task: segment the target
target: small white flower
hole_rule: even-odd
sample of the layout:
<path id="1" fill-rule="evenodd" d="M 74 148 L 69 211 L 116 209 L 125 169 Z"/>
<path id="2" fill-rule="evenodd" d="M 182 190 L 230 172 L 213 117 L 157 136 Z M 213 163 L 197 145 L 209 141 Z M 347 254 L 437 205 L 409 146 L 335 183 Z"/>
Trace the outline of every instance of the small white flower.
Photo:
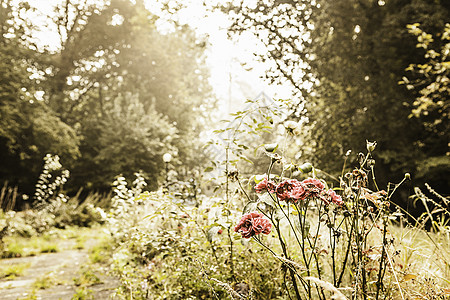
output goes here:
<path id="1" fill-rule="evenodd" d="M 292 121 L 286 121 L 285 123 L 284 121 L 284 126 L 286 129 L 288 133 L 295 135 L 299 135 L 300 133 L 300 126 L 298 122 Z"/>

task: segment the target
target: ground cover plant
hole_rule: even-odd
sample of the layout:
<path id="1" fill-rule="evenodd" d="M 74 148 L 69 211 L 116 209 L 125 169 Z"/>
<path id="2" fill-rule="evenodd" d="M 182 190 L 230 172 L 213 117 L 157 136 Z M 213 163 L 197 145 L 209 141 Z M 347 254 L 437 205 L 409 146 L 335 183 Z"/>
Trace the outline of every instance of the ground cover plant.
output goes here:
<path id="1" fill-rule="evenodd" d="M 239 142 L 238 132 L 256 135 L 272 128 L 270 110 L 251 110 L 263 114 L 259 122 L 247 122 L 246 118 L 254 119 L 255 114 L 247 112 L 237 112 L 238 125 L 219 132 L 231 131 L 230 138 L 224 141 L 228 160 L 214 165 L 226 174 L 215 181 L 218 185 L 217 194 L 208 197 L 200 196 L 197 206 L 185 204 L 165 189 L 155 192 L 143 192 L 144 180 L 138 173 L 133 187 L 128 187 L 125 178 L 118 177 L 109 221 L 111 233 L 117 245 L 112 251 L 114 269 L 123 284 L 117 291 L 118 298 L 149 299 L 434 299 L 446 299 L 450 294 L 450 251 L 448 199 L 440 195 L 428 186 L 426 194 L 417 188 L 410 200 L 414 203 L 421 202 L 426 208 L 425 213 L 417 219 L 392 200 L 399 187 L 410 180 L 411 175 L 405 174 L 402 181 L 378 187 L 375 174 L 376 142 L 366 142 L 366 153 L 354 154 L 356 164 L 350 165 L 351 151 L 345 156 L 341 175 L 335 177 L 304 162 L 289 158 L 289 146 L 299 131 L 295 122 L 284 122 L 285 132 L 282 140 L 256 148 L 267 163 L 267 171 L 263 174 L 243 174 L 237 170 L 247 161 L 250 148 Z"/>
<path id="2" fill-rule="evenodd" d="M 20 249 L 23 243 L 28 244 L 41 239 L 37 236 L 42 236 L 44 240 L 49 238 L 48 233 L 58 229 L 74 226 L 86 227 L 102 223 L 106 214 L 101 207 L 107 207 L 110 197 L 97 194 L 90 194 L 82 200 L 80 198 L 81 189 L 77 194 L 72 197 L 68 197 L 65 193 L 64 186 L 70 176 L 70 172 L 64 168 L 60 162 L 59 156 L 48 154 L 43 158 L 43 168 L 35 186 L 35 191 L 32 197 L 24 196 L 29 203 L 29 208 L 21 211 L 16 211 L 12 210 L 15 199 L 11 200 L 7 194 L 10 189 L 5 186 L 3 187 L 0 199 L 5 210 L 0 210 L 0 251 L 6 252 L 1 257 L 8 257 L 21 256 Z M 47 243 L 47 250 L 44 245 L 24 248 L 39 248 L 39 252 L 53 252 L 58 250 Z M 28 242 L 26 238 L 32 238 Z M 34 253 L 29 251 L 28 255 Z M 7 237 L 13 237 L 12 240 Z"/>
<path id="3" fill-rule="evenodd" d="M 227 290 L 233 290 L 231 285 L 249 290 L 249 284 L 256 284 L 255 294 L 277 296 L 281 295 L 282 285 L 269 281 L 268 270 L 276 271 L 281 265 L 274 260 L 263 260 L 258 254 L 261 250 L 252 251 L 244 244 L 234 242 L 234 254 L 230 257 L 230 241 L 225 228 L 218 223 L 224 220 L 223 211 L 218 203 L 212 205 L 212 207 L 203 206 L 199 207 L 182 205 L 177 198 L 162 191 L 149 193 L 136 193 L 136 187 L 127 188 L 124 179 L 119 178 L 115 191 L 116 195 L 113 199 L 113 210 L 111 214 L 110 227 L 111 233 L 117 244 L 112 256 L 114 272 L 121 278 L 122 287 L 117 290 L 117 296 L 123 298 L 133 297 L 133 299 L 195 299 L 228 298 Z M 254 273 L 255 269 L 261 270 L 261 273 Z"/>
<path id="4" fill-rule="evenodd" d="M 372 299 L 423 297 L 424 295 L 443 298 L 448 296 L 449 277 L 448 258 L 448 227 L 437 225 L 437 235 L 431 239 L 434 255 L 442 254 L 434 262 L 434 272 L 424 273 L 421 266 L 407 255 L 402 257 L 403 252 L 411 253 L 418 250 L 408 249 L 406 238 L 393 234 L 394 229 L 397 234 L 411 230 L 418 234 L 416 230 L 411 228 L 397 228 L 393 222 L 405 215 L 398 209 L 392 210 L 393 203 L 391 197 L 402 182 L 389 185 L 386 190 L 379 190 L 374 177 L 372 177 L 373 165 L 371 154 L 375 147 L 374 143 L 367 142 L 368 153 L 361 157 L 360 166 L 349 173 L 343 174 L 337 187 L 330 189 L 325 181 L 315 178 L 313 167 L 306 171 L 312 172 L 312 176 L 301 181 L 280 176 L 270 176 L 272 165 L 282 158 L 269 153 L 270 162 L 269 173 L 255 185 L 256 192 L 261 193 L 258 200 L 249 202 L 244 210 L 245 214 L 236 226 L 235 231 L 241 234 L 243 238 L 251 238 L 285 265 L 285 276 L 290 278 L 286 285 L 290 298 L 307 299 Z M 279 243 L 278 247 L 260 235 L 273 232 Z M 423 293 L 423 284 L 418 281 L 433 281 L 433 290 Z M 368 188 L 370 178 L 377 190 L 373 191 Z M 406 173 L 404 180 L 409 179 L 410 175 Z M 398 240 L 404 247 L 399 247 Z"/>

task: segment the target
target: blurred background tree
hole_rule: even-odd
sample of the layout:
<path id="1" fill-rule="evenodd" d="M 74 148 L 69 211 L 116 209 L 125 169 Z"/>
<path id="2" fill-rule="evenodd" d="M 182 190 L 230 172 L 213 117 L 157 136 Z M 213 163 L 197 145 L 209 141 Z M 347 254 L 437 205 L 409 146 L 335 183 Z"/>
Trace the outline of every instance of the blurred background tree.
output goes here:
<path id="1" fill-rule="evenodd" d="M 388 180 L 394 182 L 402 179 L 405 172 L 411 172 L 418 185 L 426 181 L 443 193 L 449 192 L 448 126 L 438 126 L 431 135 L 423 119 L 410 117 L 421 89 L 409 89 L 398 83 L 407 73 L 406 69 L 410 63 L 420 64 L 425 61 L 423 50 L 416 47 L 417 42 L 414 36 L 408 32 L 407 24 L 420 23 L 424 32 L 439 36 L 450 18 L 450 5 L 449 1 L 385 0 L 337 0 L 295 1 L 259 0 L 225 5 L 222 10 L 227 12 L 232 20 L 230 35 L 252 31 L 266 46 L 265 51 L 259 52 L 259 58 L 270 65 L 265 77 L 274 82 L 289 82 L 294 88 L 297 101 L 290 118 L 303 121 L 303 131 L 297 157 L 312 161 L 318 168 L 329 171 L 336 176 L 341 173 L 344 156 L 347 150 L 362 151 L 365 146 L 365 140 L 375 140 L 379 143 L 375 152 L 377 177 L 383 187 Z M 424 162 L 430 162 L 431 157 L 441 157 L 438 169 L 429 164 L 429 169 L 421 167 Z M 448 104 L 448 86 L 445 92 L 438 94 Z"/>
<path id="2" fill-rule="evenodd" d="M 206 123 L 206 110 L 214 103 L 204 63 L 204 41 L 197 38 L 192 28 L 173 23 L 170 30 L 161 33 L 155 24 L 159 18 L 145 9 L 143 1 L 112 0 L 109 4 L 85 0 L 66 0 L 54 3 L 54 11 L 46 16 L 25 2 L 1 0 L 0 73 L 0 140 L 1 166 L 0 181 L 19 186 L 21 192 L 31 194 L 42 165 L 42 157 L 47 153 L 59 155 L 64 166 L 72 172 L 68 187 L 74 191 L 82 186 L 89 190 L 108 191 L 115 175 L 130 175 L 142 169 L 152 188 L 156 188 L 163 168 L 162 154 L 170 151 L 176 158 L 173 163 L 193 168 L 201 162 L 195 150 L 201 147 L 197 141 L 199 131 Z M 36 37 L 46 30 L 58 37 L 56 43 L 46 45 Z"/>

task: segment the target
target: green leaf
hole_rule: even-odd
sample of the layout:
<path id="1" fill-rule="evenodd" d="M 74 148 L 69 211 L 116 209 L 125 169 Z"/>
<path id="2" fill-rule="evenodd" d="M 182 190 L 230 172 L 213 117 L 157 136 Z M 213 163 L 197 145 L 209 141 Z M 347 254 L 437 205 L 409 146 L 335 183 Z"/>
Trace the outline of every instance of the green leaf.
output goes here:
<path id="1" fill-rule="evenodd" d="M 252 161 L 245 156 L 243 155 L 239 155 L 240 158 L 247 162 L 251 164 L 254 164 Z"/>

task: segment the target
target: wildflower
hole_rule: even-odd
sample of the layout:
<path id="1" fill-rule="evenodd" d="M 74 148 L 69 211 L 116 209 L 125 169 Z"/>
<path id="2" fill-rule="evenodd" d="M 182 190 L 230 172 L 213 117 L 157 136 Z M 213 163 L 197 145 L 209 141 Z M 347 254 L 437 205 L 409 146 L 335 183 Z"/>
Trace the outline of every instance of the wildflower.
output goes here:
<path id="1" fill-rule="evenodd" d="M 305 199 L 307 195 L 306 191 L 303 185 L 298 181 L 294 179 L 290 180 L 286 180 L 277 185 L 276 190 L 277 196 L 279 200 L 283 201 L 287 201 L 292 200 L 295 202 Z"/>
<path id="2" fill-rule="evenodd" d="M 252 212 L 250 213 L 244 214 L 238 224 L 235 226 L 234 231 L 241 233 L 243 238 L 249 238 L 260 233 L 269 234 L 271 230 L 272 225 L 269 220 L 263 217 L 263 214 L 256 212 Z"/>
<path id="3" fill-rule="evenodd" d="M 260 193 L 265 190 L 266 190 L 270 193 L 271 193 L 275 192 L 276 186 L 272 181 L 268 181 L 267 178 L 265 178 L 255 186 L 255 188 L 256 192 Z"/>
<path id="4" fill-rule="evenodd" d="M 299 135 L 300 133 L 299 124 L 297 122 L 293 121 L 286 121 L 284 124 L 284 126 L 289 134 L 295 135 Z"/>
<path id="5" fill-rule="evenodd" d="M 331 189 L 326 192 L 331 200 L 331 202 L 336 204 L 337 205 L 341 205 L 343 204 L 343 200 L 342 200 L 341 196 L 338 195 Z"/>
<path id="6" fill-rule="evenodd" d="M 320 180 L 313 178 L 309 178 L 304 180 L 303 179 L 302 184 L 312 187 L 310 186 L 316 187 L 316 188 L 321 190 L 325 188 L 325 186 Z"/>
<path id="7" fill-rule="evenodd" d="M 368 189 L 364 188 L 362 190 L 362 197 L 370 201 L 378 208 L 380 208 L 383 204 L 384 202 L 389 203 L 388 201 L 385 201 L 386 195 L 387 197 L 387 192 L 383 190 L 376 192 L 374 192 Z"/>

